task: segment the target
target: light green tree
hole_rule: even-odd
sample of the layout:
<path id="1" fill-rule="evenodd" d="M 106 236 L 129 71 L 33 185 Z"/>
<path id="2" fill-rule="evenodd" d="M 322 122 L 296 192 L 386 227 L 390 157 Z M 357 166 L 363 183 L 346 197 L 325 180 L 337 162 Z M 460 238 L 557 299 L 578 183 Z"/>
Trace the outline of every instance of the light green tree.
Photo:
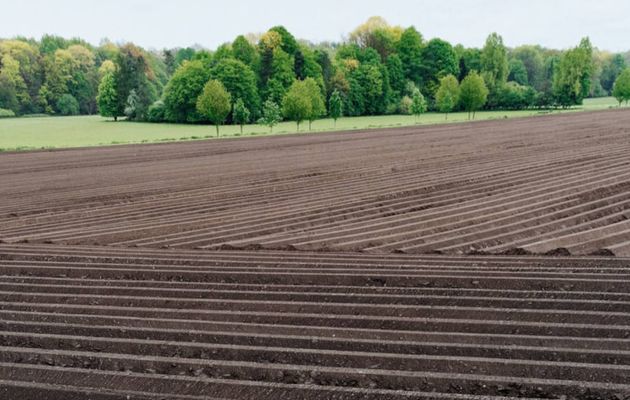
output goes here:
<path id="1" fill-rule="evenodd" d="M 103 77 L 99 86 L 97 99 L 98 109 L 101 116 L 106 117 L 113 117 L 116 122 L 121 115 L 118 106 L 118 95 L 116 87 L 115 77 L 113 71 L 106 73 Z"/>
<path id="2" fill-rule="evenodd" d="M 440 80 L 440 85 L 435 96 L 436 106 L 439 111 L 445 114 L 445 119 L 448 119 L 448 113 L 450 113 L 458 103 L 459 95 L 459 85 L 457 79 L 452 75 L 447 75 Z"/>
<path id="3" fill-rule="evenodd" d="M 263 104 L 262 117 L 258 121 L 259 124 L 267 126 L 270 128 L 270 132 L 273 132 L 273 127 L 279 123 L 282 119 L 282 115 L 281 110 L 279 105 L 269 99 Z"/>
<path id="4" fill-rule="evenodd" d="M 626 68 L 620 73 L 615 82 L 613 88 L 613 95 L 618 101 L 620 106 L 625 101 L 627 105 L 630 100 L 630 68 Z"/>
<path id="5" fill-rule="evenodd" d="M 204 87 L 202 93 L 197 100 L 197 109 L 200 114 L 208 118 L 216 127 L 217 137 L 219 137 L 219 126 L 225 121 L 231 110 L 231 97 L 221 82 L 217 80 L 209 80 Z"/>
<path id="6" fill-rule="evenodd" d="M 339 118 L 343 115 L 343 102 L 339 91 L 335 89 L 332 94 L 329 100 L 329 112 L 331 117 L 334 121 L 334 126 L 336 129 L 336 123 Z"/>
<path id="7" fill-rule="evenodd" d="M 411 106 L 411 110 L 412 114 L 416 117 L 417 122 L 420 116 L 420 115 L 426 111 L 427 107 L 426 101 L 424 97 L 420 91 L 417 89 L 413 95 Z"/>
<path id="8" fill-rule="evenodd" d="M 313 78 L 307 77 L 309 78 L 304 79 L 303 83 L 308 94 L 309 99 L 311 104 L 311 111 L 307 118 L 309 122 L 309 131 L 311 130 L 312 122 L 326 114 L 326 108 L 324 100 L 321 92 L 321 88 Z"/>
<path id="9" fill-rule="evenodd" d="M 459 100 L 462 108 L 468 112 L 468 117 L 474 119 L 475 115 L 475 112 L 485 105 L 489 91 L 483 79 L 476 71 L 472 71 L 462 82 L 460 86 Z"/>
<path id="10" fill-rule="evenodd" d="M 504 44 L 501 36 L 496 33 L 492 33 L 487 39 L 481 53 L 481 64 L 484 80 L 489 87 L 493 89 L 498 88 L 507 81 L 507 79 L 509 72 L 509 65 L 507 55 L 507 50 Z"/>
<path id="11" fill-rule="evenodd" d="M 234 104 L 233 113 L 233 121 L 240 126 L 240 130 L 241 136 L 243 133 L 243 125 L 249 122 L 250 115 L 250 111 L 246 106 L 243 100 L 239 98 Z"/>
<path id="12" fill-rule="evenodd" d="M 301 122 L 310 118 L 313 112 L 311 97 L 311 95 L 304 81 L 296 80 L 291 86 L 284 97 L 282 102 L 283 114 L 287 119 L 295 121 L 297 125 L 297 130 L 299 133 L 299 127 Z"/>

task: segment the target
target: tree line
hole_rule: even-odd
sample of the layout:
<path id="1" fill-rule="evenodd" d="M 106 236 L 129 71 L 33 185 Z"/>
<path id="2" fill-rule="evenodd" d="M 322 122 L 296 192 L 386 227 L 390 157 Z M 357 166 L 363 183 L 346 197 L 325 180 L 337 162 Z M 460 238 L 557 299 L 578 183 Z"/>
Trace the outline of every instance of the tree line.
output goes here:
<path id="1" fill-rule="evenodd" d="M 95 47 L 79 39 L 68 40 L 54 36 L 44 36 L 40 41 L 22 38 L 0 41 L 0 108 L 18 115 L 43 113 L 66 115 L 99 113 L 114 118 L 125 117 L 130 120 L 159 122 L 233 124 L 260 122 L 271 128 L 282 119 L 311 122 L 323 116 L 331 117 L 394 114 L 420 114 L 428 109 L 442 112 L 467 111 L 472 118 L 478 109 L 510 109 L 565 107 L 581 104 L 584 98 L 613 95 L 621 102 L 630 100 L 630 74 L 627 67 L 629 54 L 612 54 L 595 49 L 586 37 L 576 47 L 562 51 L 535 46 L 506 47 L 500 35 L 492 33 L 481 48 L 467 48 L 439 39 L 425 40 L 417 29 L 390 25 L 380 17 L 374 17 L 358 27 L 341 43 L 313 44 L 298 40 L 281 25 L 259 35 L 240 36 L 212 51 L 191 48 L 148 51 L 132 44 L 118 45 L 106 41 Z"/>

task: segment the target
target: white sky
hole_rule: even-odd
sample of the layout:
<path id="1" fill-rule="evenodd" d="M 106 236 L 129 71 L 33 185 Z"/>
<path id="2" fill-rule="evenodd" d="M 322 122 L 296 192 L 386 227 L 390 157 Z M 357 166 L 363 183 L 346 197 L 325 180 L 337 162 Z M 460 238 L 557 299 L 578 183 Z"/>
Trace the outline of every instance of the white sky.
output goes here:
<path id="1" fill-rule="evenodd" d="M 148 48 L 181 47 L 198 44 L 212 49 L 224 42 L 233 40 L 238 34 L 264 31 L 275 25 L 282 24 L 297 37 L 315 42 L 326 40 L 337 41 L 370 16 L 377 15 L 385 17 L 389 23 L 404 26 L 415 25 L 425 38 L 439 37 L 471 47 L 480 47 L 489 33 L 495 31 L 501 34 L 508 46 L 533 43 L 560 49 L 577 45 L 582 36 L 590 36 L 594 45 L 602 49 L 617 51 L 630 51 L 630 0 L 416 0 L 312 0 L 308 1 L 268 0 L 222 0 L 218 1 L 188 0 L 0 0 L 0 37 L 26 36 L 39 38 L 43 33 L 52 33 L 67 37 L 81 37 L 96 45 L 103 37 L 116 41 L 131 41 Z"/>

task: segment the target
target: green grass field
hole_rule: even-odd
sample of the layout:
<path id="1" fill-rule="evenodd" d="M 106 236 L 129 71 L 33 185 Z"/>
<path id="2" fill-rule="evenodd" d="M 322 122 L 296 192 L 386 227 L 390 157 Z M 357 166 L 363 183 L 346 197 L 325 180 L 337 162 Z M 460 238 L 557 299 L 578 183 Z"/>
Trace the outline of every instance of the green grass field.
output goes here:
<path id="1" fill-rule="evenodd" d="M 104 145 L 206 139 L 215 137 L 215 128 L 211 126 L 138 123 L 121 121 L 116 123 L 97 116 L 82 116 L 78 117 L 45 117 L 0 119 L 0 151 L 97 146 Z M 335 128 L 331 119 L 316 120 L 312 126 L 312 132 L 393 127 L 414 125 L 418 123 L 423 125 L 445 123 L 463 122 L 468 120 L 468 113 L 454 113 L 449 115 L 446 122 L 443 114 L 429 113 L 423 115 L 416 121 L 416 117 L 399 115 L 366 117 L 349 117 L 338 120 Z M 618 106 L 613 97 L 594 99 L 587 99 L 582 107 L 577 107 L 567 110 L 543 111 L 534 110 L 516 111 L 499 111 L 477 112 L 476 120 L 498 119 L 539 115 L 564 112 L 574 112 L 584 110 L 600 110 Z M 258 125 L 246 125 L 242 136 L 269 135 L 269 128 Z M 296 133 L 296 124 L 292 122 L 284 122 L 274 128 L 274 134 L 283 134 Z M 239 126 L 222 126 L 221 138 L 241 136 Z M 308 133 L 308 123 L 303 123 L 300 130 L 301 133 Z"/>

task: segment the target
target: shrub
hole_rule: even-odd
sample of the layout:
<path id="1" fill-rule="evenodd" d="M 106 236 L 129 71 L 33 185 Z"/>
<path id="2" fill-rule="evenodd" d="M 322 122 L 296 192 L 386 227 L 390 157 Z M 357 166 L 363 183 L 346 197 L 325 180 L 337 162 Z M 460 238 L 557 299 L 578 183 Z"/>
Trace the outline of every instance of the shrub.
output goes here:
<path id="1" fill-rule="evenodd" d="M 159 100 L 151 105 L 148 110 L 148 122 L 165 122 L 165 105 L 163 101 Z"/>
<path id="2" fill-rule="evenodd" d="M 412 98 L 408 96 L 404 96 L 401 100 L 399 106 L 399 113 L 405 115 L 411 115 L 412 113 L 412 108 L 413 102 Z"/>
<path id="3" fill-rule="evenodd" d="M 75 115 L 79 114 L 79 104 L 75 97 L 70 94 L 63 94 L 57 102 L 57 108 L 60 114 L 68 116 L 69 115 Z"/>
<path id="4" fill-rule="evenodd" d="M 16 116 L 15 112 L 11 110 L 5 109 L 0 108 L 0 118 L 7 118 L 14 117 Z"/>

